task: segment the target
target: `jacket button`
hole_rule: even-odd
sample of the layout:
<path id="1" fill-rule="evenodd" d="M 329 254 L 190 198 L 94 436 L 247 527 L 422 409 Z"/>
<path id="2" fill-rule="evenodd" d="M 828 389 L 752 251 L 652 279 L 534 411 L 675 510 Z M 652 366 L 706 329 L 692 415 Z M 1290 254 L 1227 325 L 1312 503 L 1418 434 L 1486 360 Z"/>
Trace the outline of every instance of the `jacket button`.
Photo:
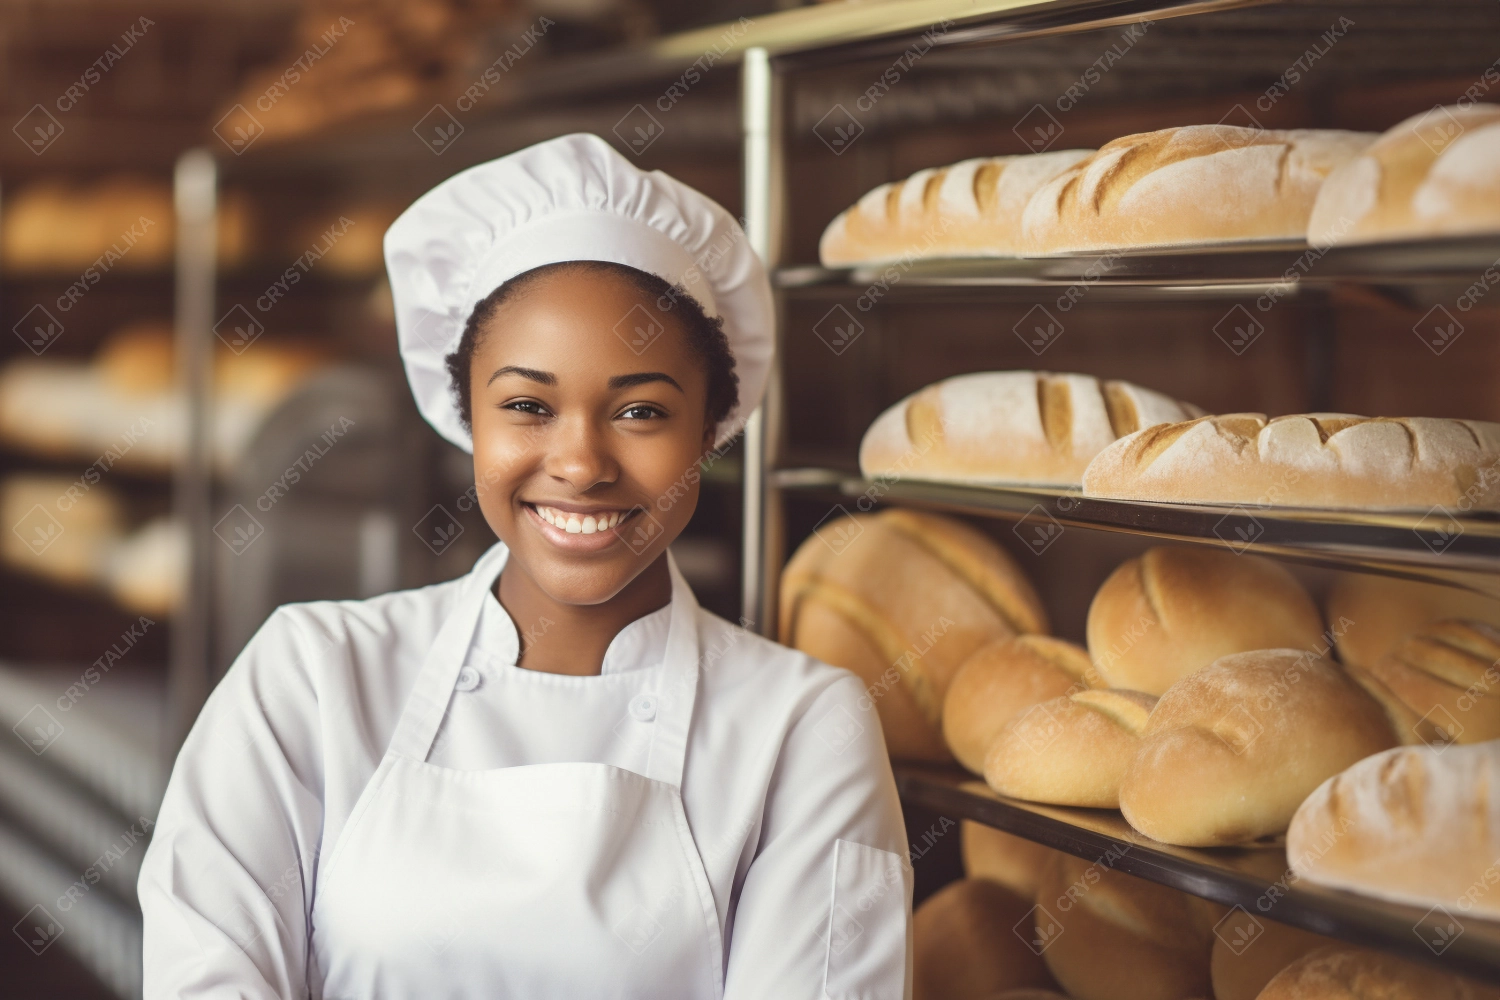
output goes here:
<path id="1" fill-rule="evenodd" d="M 460 669 L 455 685 L 455 689 L 461 692 L 470 692 L 479 687 L 481 682 L 481 675 L 473 666 L 465 665 Z"/>
<path id="2" fill-rule="evenodd" d="M 634 697 L 629 704 L 629 712 L 634 719 L 641 722 L 651 722 L 656 716 L 656 699 L 654 695 L 649 693 L 643 693 Z"/>

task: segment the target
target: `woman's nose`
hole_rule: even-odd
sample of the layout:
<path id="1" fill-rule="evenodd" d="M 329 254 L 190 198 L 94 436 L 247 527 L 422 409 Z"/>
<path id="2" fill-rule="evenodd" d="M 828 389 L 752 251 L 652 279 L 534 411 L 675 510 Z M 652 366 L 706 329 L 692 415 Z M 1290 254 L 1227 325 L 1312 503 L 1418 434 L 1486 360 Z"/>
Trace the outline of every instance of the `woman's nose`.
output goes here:
<path id="1" fill-rule="evenodd" d="M 591 420 L 579 417 L 557 421 L 548 443 L 548 452 L 544 467 L 547 474 L 568 484 L 576 493 L 583 493 L 601 483 L 615 481 L 618 477 L 618 463 L 608 446 L 607 434 Z"/>

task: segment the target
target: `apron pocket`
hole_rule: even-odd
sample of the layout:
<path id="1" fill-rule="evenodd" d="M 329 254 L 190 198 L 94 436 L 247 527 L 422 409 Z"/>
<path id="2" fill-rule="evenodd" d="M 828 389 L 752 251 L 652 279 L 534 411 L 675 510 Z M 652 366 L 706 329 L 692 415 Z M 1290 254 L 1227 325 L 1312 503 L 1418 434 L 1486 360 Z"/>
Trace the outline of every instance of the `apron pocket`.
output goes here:
<path id="1" fill-rule="evenodd" d="M 834 875 L 827 939 L 824 996 L 833 1000 L 902 1000 L 905 988 L 908 934 L 907 922 L 912 888 L 911 874 L 902 855 L 840 839 L 835 842 Z"/>

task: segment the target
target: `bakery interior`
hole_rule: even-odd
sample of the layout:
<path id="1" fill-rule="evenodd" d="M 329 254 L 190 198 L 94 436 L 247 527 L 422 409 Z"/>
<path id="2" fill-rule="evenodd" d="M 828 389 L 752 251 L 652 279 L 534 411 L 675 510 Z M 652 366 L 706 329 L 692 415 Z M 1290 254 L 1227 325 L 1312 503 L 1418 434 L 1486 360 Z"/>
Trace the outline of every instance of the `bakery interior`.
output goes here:
<path id="1" fill-rule="evenodd" d="M 913 996 L 921 1000 L 1340 1000 L 1500 997 L 1500 160 L 1500 11 L 1491 0 L 839 0 L 802 6 L 795 0 L 3 0 L 0 72 L 13 134 L 0 147 L 0 420 L 0 704 L 13 735 L 0 748 L 0 996 L 140 997 L 139 861 L 176 749 L 211 688 L 276 605 L 361 597 L 461 576 L 488 545 L 468 458 L 422 424 L 403 378 L 380 237 L 405 204 L 453 172 L 551 137 L 584 130 L 705 192 L 737 214 L 775 277 L 780 357 L 769 398 L 743 438 L 703 468 L 699 511 L 672 551 L 704 606 L 862 676 L 881 719 L 906 814 L 916 886 Z"/>

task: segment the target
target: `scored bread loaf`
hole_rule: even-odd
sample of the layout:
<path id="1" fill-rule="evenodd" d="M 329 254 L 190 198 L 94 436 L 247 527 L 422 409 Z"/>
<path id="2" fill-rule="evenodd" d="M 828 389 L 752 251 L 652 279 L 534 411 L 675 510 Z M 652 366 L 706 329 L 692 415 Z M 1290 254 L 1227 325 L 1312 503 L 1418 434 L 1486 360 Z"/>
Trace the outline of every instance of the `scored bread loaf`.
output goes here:
<path id="1" fill-rule="evenodd" d="M 1140 832 L 1159 841 L 1184 846 L 1216 846 L 1246 843 L 1284 831 L 1300 803 L 1323 781 L 1357 761 L 1394 745 L 1396 740 L 1384 711 L 1334 664 L 1304 651 L 1269 649 L 1227 656 L 1171 686 L 1152 711 L 1138 752 L 1127 767 L 1120 788 L 1120 807 L 1127 821 Z"/>
<path id="2" fill-rule="evenodd" d="M 1015 930 L 1016 925 L 1027 919 L 1032 903 L 995 882 L 979 879 L 962 879 L 946 885 L 922 903 L 913 914 L 913 1000 L 966 1000 L 1017 987 L 1047 987 L 1054 984 L 1046 966 Z"/>
<path id="3" fill-rule="evenodd" d="M 1171 684 L 1227 654 L 1270 648 L 1321 649 L 1323 624 L 1313 600 L 1294 576 L 1277 562 L 1220 549 L 1177 547 L 1155 547 L 1118 567 L 1098 590 L 1090 606 L 1086 626 L 1089 651 L 1103 685 L 1161 695 Z"/>
<path id="4" fill-rule="evenodd" d="M 1500 919 L 1500 891 L 1495 864 L 1500 857 L 1500 741 L 1441 749 L 1403 745 L 1360 761 L 1318 786 L 1298 808 L 1287 832 L 1287 854 L 1293 872 L 1310 882 L 1425 908 L 1440 904 L 1454 914 Z"/>
<path id="5" fill-rule="evenodd" d="M 1241 907 L 1236 907 L 1216 926 L 1210 966 L 1214 1000 L 1255 1000 L 1268 982 L 1287 965 L 1311 951 L 1335 943 L 1332 939 L 1275 921 L 1258 919 Z"/>
<path id="6" fill-rule="evenodd" d="M 1126 767 L 1138 748 L 1157 698 L 1137 691 L 1107 689 L 1083 691 L 1036 705 L 1009 721 L 989 746 L 984 772 L 987 783 L 1000 795 L 1051 804 L 1098 808 L 1118 808 L 1120 784 Z"/>
<path id="7" fill-rule="evenodd" d="M 1090 685 L 1093 671 L 1086 651 L 1070 642 L 1042 635 L 1024 635 L 983 646 L 962 664 L 949 686 L 942 712 L 942 731 L 948 747 L 960 764 L 976 774 L 983 772 L 986 752 L 997 733 L 1015 716 L 1037 704 Z"/>
<path id="8" fill-rule="evenodd" d="M 898 475 L 908 478 L 995 485 L 1012 484 L 1077 487 L 1091 459 L 1115 440 L 1146 427 L 1188 419 L 1202 413 L 1197 407 L 1123 381 L 1103 381 L 1087 375 L 1021 371 L 971 373 L 947 378 L 906 397 L 882 413 L 865 432 L 858 456 L 864 476 Z"/>
<path id="9" fill-rule="evenodd" d="M 1500 1000 L 1500 989 L 1451 974 L 1427 964 L 1403 960 L 1392 955 L 1354 947 L 1343 943 L 1317 949 L 1294 961 L 1273 978 L 1259 995 L 1258 1000 Z"/>
<path id="10" fill-rule="evenodd" d="M 1037 253 L 1269 238 L 1303 239 L 1317 190 L 1332 171 L 1355 157 L 1376 138 L 1372 134 L 1327 130 L 1257 130 L 1225 125 L 1201 125 L 1178 127 L 1117 138 L 1045 183 L 1028 202 L 1022 217 L 1022 246 L 1027 253 Z"/>
<path id="11" fill-rule="evenodd" d="M 1082 476 L 1085 496 L 1144 501 L 1379 509 L 1428 509 L 1438 503 L 1463 510 L 1500 508 L 1500 423 L 1439 418 L 1369 418 L 1345 414 L 1308 414 L 1266 418 L 1264 414 L 1244 413 L 1205 417 L 1148 428 L 1118 440 L 1099 453 Z"/>
<path id="12" fill-rule="evenodd" d="M 1435 745 L 1452 742 L 1451 736 L 1430 719 L 1418 713 L 1377 676 L 1364 668 L 1353 664 L 1346 664 L 1343 669 L 1346 675 L 1363 689 L 1383 710 L 1398 742 L 1404 745 Z"/>
<path id="13" fill-rule="evenodd" d="M 1482 622 L 1451 620 L 1434 623 L 1410 635 L 1369 668 L 1369 672 L 1381 681 L 1419 717 L 1441 730 L 1440 742 L 1471 743 L 1500 738 L 1500 629 Z"/>
<path id="14" fill-rule="evenodd" d="M 979 647 L 998 639 L 1047 630 L 1046 614 L 1031 584 L 1009 556 L 990 538 L 957 520 L 893 508 L 873 515 L 856 515 L 826 522 L 791 557 L 781 579 L 779 640 L 821 660 L 851 670 L 864 680 L 893 757 L 936 761 L 951 760 L 941 734 L 941 707 L 950 681 L 962 663 Z"/>
<path id="15" fill-rule="evenodd" d="M 1394 125 L 1355 158 L 1331 172 L 1318 194 L 1308 223 L 1308 242 L 1318 246 L 1500 230 L 1500 105 L 1477 103 L 1466 106 L 1435 107 Z"/>
<path id="16" fill-rule="evenodd" d="M 1089 155 L 1090 150 L 1070 150 L 1043 153 L 970 159 L 945 167 L 923 169 L 907 179 L 883 184 L 864 195 L 855 205 L 840 213 L 826 228 L 819 243 L 820 261 L 828 267 L 876 263 L 909 258 L 1013 255 L 1018 253 L 1021 213 L 1036 190 L 1061 171 Z"/>
<path id="17" fill-rule="evenodd" d="M 1500 600 L 1465 589 L 1363 572 L 1341 572 L 1336 574 L 1326 599 L 1326 615 L 1341 662 L 1363 666 L 1374 664 L 1410 633 L 1440 620 L 1454 618 L 1477 620 L 1500 627 Z"/>

